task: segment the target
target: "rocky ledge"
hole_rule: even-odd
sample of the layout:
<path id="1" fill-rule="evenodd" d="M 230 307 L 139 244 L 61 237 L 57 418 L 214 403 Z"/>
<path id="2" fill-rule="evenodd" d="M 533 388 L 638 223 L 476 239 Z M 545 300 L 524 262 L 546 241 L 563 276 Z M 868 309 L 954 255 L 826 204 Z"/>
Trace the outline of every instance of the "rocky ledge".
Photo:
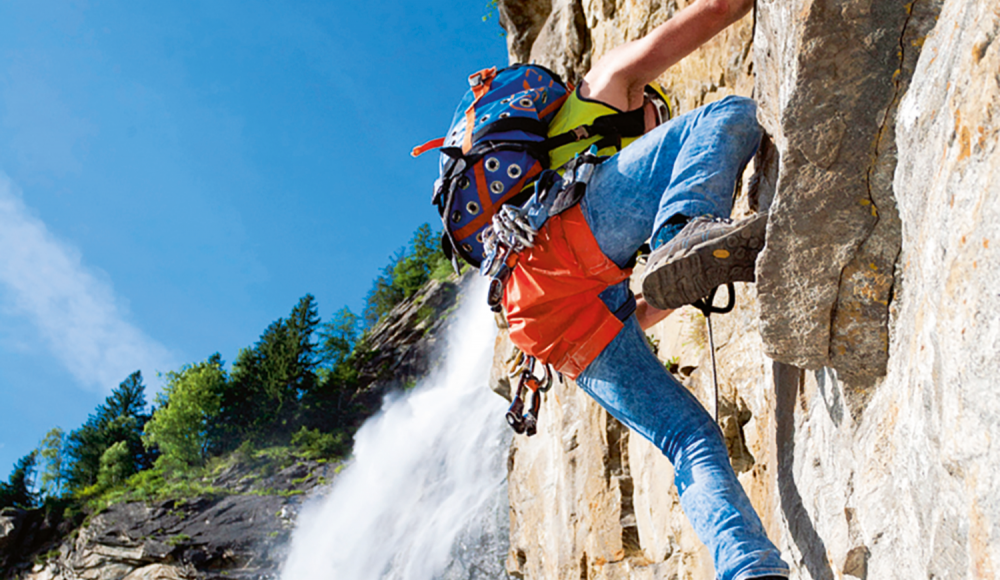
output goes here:
<path id="1" fill-rule="evenodd" d="M 0 548 L 4 555 L 5 577 L 29 580 L 87 580 L 250 579 L 277 578 L 284 547 L 302 503 L 309 497 L 322 491 L 322 485 L 334 478 L 339 464 L 280 457 L 261 460 L 238 461 L 212 475 L 205 482 L 215 491 L 209 495 L 150 503 L 134 501 L 116 504 L 90 516 L 83 526 L 68 533 L 74 521 L 44 510 L 5 510 L 0 516 Z"/>

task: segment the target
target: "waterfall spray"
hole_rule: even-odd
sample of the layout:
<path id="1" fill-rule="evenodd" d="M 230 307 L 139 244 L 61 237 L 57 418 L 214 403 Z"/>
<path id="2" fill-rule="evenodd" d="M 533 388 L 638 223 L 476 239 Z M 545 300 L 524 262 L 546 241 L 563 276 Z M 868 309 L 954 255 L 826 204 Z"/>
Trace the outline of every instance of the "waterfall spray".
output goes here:
<path id="1" fill-rule="evenodd" d="M 504 422 L 505 401 L 489 391 L 487 383 L 495 332 L 491 315 L 485 304 L 486 284 L 476 284 L 466 295 L 449 336 L 443 366 L 411 391 L 385 401 L 381 412 L 367 421 L 355 436 L 354 459 L 336 479 L 327 496 L 303 508 L 282 573 L 282 580 L 437 580 L 455 578 L 482 580 L 506 578 L 503 563 L 507 546 L 506 452 L 511 438 Z"/>

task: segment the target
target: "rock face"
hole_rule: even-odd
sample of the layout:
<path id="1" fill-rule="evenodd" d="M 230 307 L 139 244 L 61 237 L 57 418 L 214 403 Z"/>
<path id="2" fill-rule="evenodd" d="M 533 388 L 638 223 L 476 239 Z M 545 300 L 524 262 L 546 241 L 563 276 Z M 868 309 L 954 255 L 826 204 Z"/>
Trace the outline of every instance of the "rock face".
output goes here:
<path id="1" fill-rule="evenodd" d="M 737 211 L 770 210 L 767 248 L 758 263 L 758 285 L 737 286 L 739 308 L 730 315 L 713 317 L 721 393 L 720 416 L 733 463 L 768 532 L 792 567 L 792 578 L 994 578 L 1000 561 L 1000 455 L 993 443 L 1000 439 L 1000 397 L 994 388 L 1000 373 L 1000 241 L 1000 6 L 974 0 L 867 1 L 863 0 L 758 0 L 756 19 L 748 17 L 661 78 L 681 112 L 731 93 L 755 96 L 769 138 L 746 178 Z M 514 439 L 510 462 L 511 545 L 507 569 L 520 578 L 713 578 L 711 560 L 680 512 L 670 466 L 655 448 L 626 431 L 570 383 L 547 393 L 537 437 Z M 502 0 L 508 24 L 531 23 L 508 36 L 512 61 L 534 60 L 580 77 L 590 63 L 570 56 L 589 46 L 590 60 L 643 33 L 684 6 L 684 2 L 589 0 L 579 2 Z M 649 332 L 662 358 L 710 410 L 714 404 L 704 321 L 696 311 L 684 308 Z M 540 44 L 530 39 L 559 36 L 574 45 L 564 52 L 549 39 Z M 495 374 L 500 377 L 507 343 L 500 339 Z M 575 5 L 583 14 L 582 20 L 565 16 Z"/>
<path id="2" fill-rule="evenodd" d="M 447 314 L 456 304 L 461 288 L 472 279 L 470 270 L 459 280 L 429 281 L 409 299 L 400 303 L 373 328 L 367 342 L 368 355 L 359 369 L 361 386 L 367 391 L 366 402 L 370 408 L 377 408 L 387 389 L 404 386 L 424 376 L 440 359 L 438 339 L 452 320 Z"/>
<path id="3" fill-rule="evenodd" d="M 133 502 L 117 504 L 93 516 L 76 534 L 59 542 L 27 572 L 15 577 L 30 580 L 170 580 L 239 578 L 246 579 L 275 578 L 284 556 L 284 547 L 305 494 L 335 476 L 335 465 L 304 461 L 292 461 L 284 469 L 270 469 L 269 465 L 237 463 L 217 474 L 211 484 L 222 491 L 214 496 L 165 501 L 152 504 Z"/>
<path id="4" fill-rule="evenodd" d="M 855 387 L 867 387 L 886 372 L 889 308 L 893 296 L 895 263 L 900 250 L 900 222 L 891 183 L 897 155 L 893 128 L 899 99 L 906 91 L 923 42 L 941 5 L 937 0 L 914 2 L 763 2 L 759 5 L 760 23 L 754 45 L 760 120 L 775 143 L 780 158 L 779 173 L 770 213 L 768 247 L 759 260 L 762 333 L 769 357 L 810 370 L 830 366 Z"/>
<path id="5" fill-rule="evenodd" d="M 859 426 L 869 446 L 887 445 L 877 459 L 858 453 L 857 513 L 865 516 L 857 523 L 871 553 L 869 565 L 872 575 L 994 578 L 1000 564 L 1000 491 L 997 474 L 1000 451 L 993 443 L 1000 437 L 1000 400 L 996 387 L 1000 369 L 1000 252 L 996 243 L 1000 232 L 1000 46 L 1000 8 L 997 4 L 946 0 L 932 33 L 926 39 L 910 87 L 901 102 L 895 128 L 900 161 L 893 181 L 903 228 L 903 244 L 899 267 L 902 283 L 886 381 L 878 386 Z M 870 474 L 877 469 L 884 472 L 877 482 Z"/>

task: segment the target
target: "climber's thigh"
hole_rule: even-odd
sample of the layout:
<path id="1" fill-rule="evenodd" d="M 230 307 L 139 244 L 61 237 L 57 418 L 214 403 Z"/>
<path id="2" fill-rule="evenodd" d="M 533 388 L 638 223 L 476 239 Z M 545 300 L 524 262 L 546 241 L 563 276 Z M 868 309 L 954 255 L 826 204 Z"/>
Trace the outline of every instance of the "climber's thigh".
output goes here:
<path id="1" fill-rule="evenodd" d="M 582 203 L 584 214 L 602 251 L 619 266 L 627 264 L 639 247 L 650 237 L 655 217 L 663 194 L 670 182 L 673 164 L 681 145 L 684 123 L 683 116 L 658 127 L 626 147 L 596 168 L 587 186 L 587 191 Z"/>
<path id="2" fill-rule="evenodd" d="M 700 215 L 729 216 L 735 182 L 758 145 L 761 133 L 755 117 L 756 107 L 751 99 L 730 96 L 672 119 L 634 142 L 596 168 L 583 201 L 583 210 L 599 246 L 610 259 L 620 266 L 628 263 L 640 245 L 673 216 L 680 213 L 688 217 Z"/>

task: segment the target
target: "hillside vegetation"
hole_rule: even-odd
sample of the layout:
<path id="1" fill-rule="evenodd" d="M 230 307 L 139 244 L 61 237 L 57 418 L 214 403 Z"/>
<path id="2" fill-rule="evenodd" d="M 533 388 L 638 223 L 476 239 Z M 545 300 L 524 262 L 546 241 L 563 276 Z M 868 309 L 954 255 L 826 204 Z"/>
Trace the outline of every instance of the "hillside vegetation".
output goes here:
<path id="1" fill-rule="evenodd" d="M 218 353 L 166 373 L 166 385 L 149 406 L 142 375 L 138 370 L 123 380 L 81 426 L 68 432 L 56 426 L 45 435 L 39 447 L 17 461 L 6 483 L 0 481 L 0 508 L 42 509 L 48 514 L 78 523 L 83 516 L 122 501 L 171 499 L 225 493 L 207 484 L 209 474 L 216 473 L 237 461 L 252 464 L 294 461 L 298 458 L 323 462 L 349 456 L 354 432 L 376 410 L 372 397 L 361 396 L 365 386 L 357 370 L 375 354 L 367 339 L 382 317 L 432 279 L 444 279 L 451 275 L 450 265 L 436 243 L 437 235 L 426 223 L 416 230 L 408 245 L 397 252 L 374 281 L 360 316 L 344 306 L 325 322 L 319 318 L 317 299 L 309 293 L 302 297 L 286 316 L 271 323 L 255 343 L 241 350 L 229 369 Z"/>

